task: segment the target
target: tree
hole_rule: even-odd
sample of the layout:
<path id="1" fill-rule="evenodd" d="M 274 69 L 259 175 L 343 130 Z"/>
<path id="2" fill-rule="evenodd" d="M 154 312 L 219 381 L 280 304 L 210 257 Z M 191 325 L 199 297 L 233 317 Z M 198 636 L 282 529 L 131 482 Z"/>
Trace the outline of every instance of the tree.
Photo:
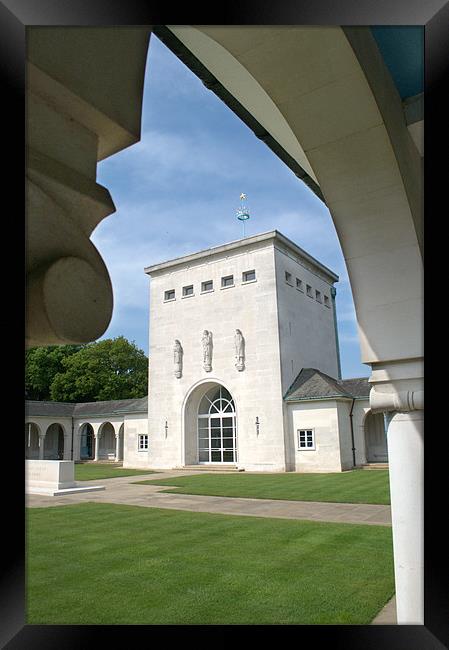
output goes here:
<path id="1" fill-rule="evenodd" d="M 62 360 L 63 369 L 55 375 L 50 388 L 51 399 L 57 401 L 77 402 L 90 401 L 113 400 L 145 397 L 148 393 L 148 360 L 144 352 L 136 347 L 134 342 L 130 343 L 125 337 L 121 336 L 114 339 L 107 339 L 83 346 L 77 353 L 67 357 Z"/>
<path id="2" fill-rule="evenodd" d="M 83 345 L 62 345 L 58 346 L 51 346 L 32 348 L 26 351 L 25 364 L 25 394 L 28 399 L 37 400 L 51 400 L 50 389 L 55 376 L 59 373 L 64 371 L 63 360 L 77 353 L 82 349 Z"/>

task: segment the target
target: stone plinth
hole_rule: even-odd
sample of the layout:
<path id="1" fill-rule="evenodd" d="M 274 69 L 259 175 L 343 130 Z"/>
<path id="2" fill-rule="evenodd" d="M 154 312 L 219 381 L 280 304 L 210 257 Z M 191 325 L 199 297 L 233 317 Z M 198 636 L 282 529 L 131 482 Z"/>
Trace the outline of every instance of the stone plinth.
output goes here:
<path id="1" fill-rule="evenodd" d="M 74 461 L 38 460 L 25 460 L 26 494 L 60 495 L 86 491 L 103 490 L 105 486 L 81 486 L 74 481 Z"/>

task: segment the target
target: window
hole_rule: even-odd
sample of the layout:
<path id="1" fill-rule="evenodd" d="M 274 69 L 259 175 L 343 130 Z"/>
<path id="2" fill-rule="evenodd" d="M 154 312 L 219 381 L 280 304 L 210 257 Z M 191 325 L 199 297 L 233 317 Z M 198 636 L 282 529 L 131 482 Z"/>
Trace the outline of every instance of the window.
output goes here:
<path id="1" fill-rule="evenodd" d="M 303 281 L 298 278 L 296 278 L 296 287 L 298 290 L 303 292 Z"/>
<path id="2" fill-rule="evenodd" d="M 138 450 L 140 451 L 144 451 L 148 450 L 148 434 L 139 434 L 138 437 Z"/>
<path id="3" fill-rule="evenodd" d="M 242 277 L 242 281 L 244 282 L 248 282 L 255 281 L 256 279 L 256 275 L 255 270 L 251 270 L 249 271 L 243 272 Z"/>
<path id="4" fill-rule="evenodd" d="M 313 297 L 312 292 L 312 287 L 310 285 L 306 285 L 306 290 L 307 294 L 309 297 Z"/>
<path id="5" fill-rule="evenodd" d="M 315 439 L 314 430 L 297 430 L 298 440 L 298 450 L 315 450 Z"/>
<path id="6" fill-rule="evenodd" d="M 164 298 L 165 301 L 175 300 L 175 290 L 173 289 L 171 290 L 165 291 Z"/>
<path id="7" fill-rule="evenodd" d="M 193 285 L 188 285 L 190 286 L 184 286 L 182 292 L 183 297 L 194 296 Z"/>
<path id="8" fill-rule="evenodd" d="M 233 275 L 229 275 L 231 276 L 226 276 L 221 278 L 221 287 L 223 288 L 230 287 L 234 286 L 234 282 Z"/>
<path id="9" fill-rule="evenodd" d="M 290 272 L 285 271 L 285 281 L 290 284 L 292 283 L 292 276 Z"/>
<path id="10" fill-rule="evenodd" d="M 317 302 L 322 303 L 321 292 L 320 293 L 317 289 L 315 293 L 316 295 L 316 301 L 319 301 Z"/>
<path id="11" fill-rule="evenodd" d="M 202 281 L 201 290 L 203 293 L 206 292 L 213 291 L 213 281 L 212 280 L 203 282 Z"/>
<path id="12" fill-rule="evenodd" d="M 324 305 L 329 308 L 330 308 L 329 297 L 325 295 L 324 296 Z"/>

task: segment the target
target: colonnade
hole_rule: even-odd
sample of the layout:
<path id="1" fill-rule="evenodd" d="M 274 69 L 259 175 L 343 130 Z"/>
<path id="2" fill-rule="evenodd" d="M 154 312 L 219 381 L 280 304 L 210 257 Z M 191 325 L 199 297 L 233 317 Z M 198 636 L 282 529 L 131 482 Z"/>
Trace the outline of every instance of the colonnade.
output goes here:
<path id="1" fill-rule="evenodd" d="M 74 460 L 92 459 L 96 461 L 103 460 L 114 460 L 117 462 L 123 461 L 123 441 L 124 427 L 123 420 L 101 422 L 84 421 L 77 424 L 76 432 L 74 442 Z M 82 446 L 83 438 L 85 442 L 84 447 Z"/>
<path id="2" fill-rule="evenodd" d="M 36 418 L 27 421 L 25 425 L 25 455 L 27 459 L 42 460 L 112 460 L 119 462 L 123 460 L 123 447 L 124 425 L 123 420 L 93 421 L 84 420 L 69 426 L 66 422 L 54 421 L 50 423 L 40 421 Z M 84 434 L 86 443 L 90 436 L 92 441 L 82 447 L 82 438 Z"/>

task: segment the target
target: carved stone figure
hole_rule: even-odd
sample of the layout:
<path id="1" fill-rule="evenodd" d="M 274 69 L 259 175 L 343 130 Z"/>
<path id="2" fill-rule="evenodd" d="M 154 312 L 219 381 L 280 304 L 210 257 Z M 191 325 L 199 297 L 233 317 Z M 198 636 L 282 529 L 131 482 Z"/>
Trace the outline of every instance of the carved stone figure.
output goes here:
<path id="1" fill-rule="evenodd" d="M 210 372 L 212 369 L 212 332 L 208 331 L 209 330 L 204 330 L 202 338 L 203 352 L 203 367 L 206 372 Z"/>
<path id="2" fill-rule="evenodd" d="M 245 341 L 240 329 L 236 329 L 234 338 L 235 350 L 235 365 L 238 371 L 244 370 L 245 352 Z"/>
<path id="3" fill-rule="evenodd" d="M 175 340 L 174 349 L 174 374 L 176 378 L 180 378 L 182 375 L 183 351 L 182 345 L 179 340 Z"/>

